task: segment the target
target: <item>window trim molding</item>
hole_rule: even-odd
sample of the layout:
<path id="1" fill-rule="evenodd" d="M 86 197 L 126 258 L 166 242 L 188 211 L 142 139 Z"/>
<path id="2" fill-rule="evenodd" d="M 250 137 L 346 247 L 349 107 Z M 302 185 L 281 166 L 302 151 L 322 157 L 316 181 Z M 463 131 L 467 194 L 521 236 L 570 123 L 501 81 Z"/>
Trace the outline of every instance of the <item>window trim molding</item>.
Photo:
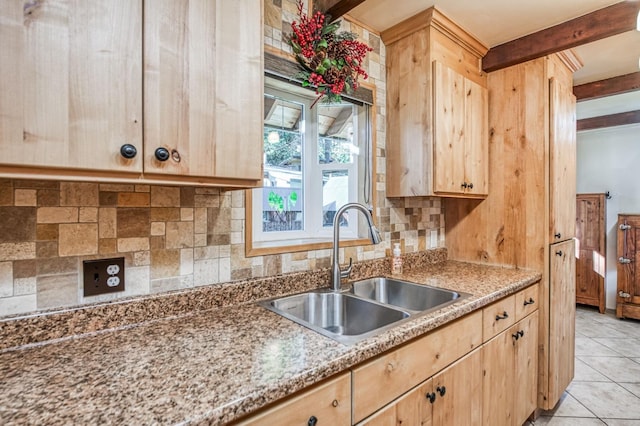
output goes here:
<path id="1" fill-rule="evenodd" d="M 253 237 L 253 222 L 252 217 L 253 205 L 252 188 L 245 190 L 245 225 L 244 229 L 245 243 L 245 256 L 250 257 L 317 250 L 332 249 L 332 244 L 331 237 L 325 241 L 313 243 L 287 244 L 265 247 L 260 247 L 259 243 L 254 246 Z M 371 134 L 371 204 L 373 207 L 373 215 L 374 223 L 377 223 L 377 192 L 376 188 L 377 176 L 377 163 L 378 153 L 377 138 L 376 85 L 367 81 L 360 82 L 360 87 L 365 89 L 370 92 L 372 101 L 370 105 L 371 117 L 370 116 Z M 341 247 L 349 247 L 366 245 L 371 244 L 369 238 L 357 238 L 353 239 L 341 239 L 340 244 Z"/>

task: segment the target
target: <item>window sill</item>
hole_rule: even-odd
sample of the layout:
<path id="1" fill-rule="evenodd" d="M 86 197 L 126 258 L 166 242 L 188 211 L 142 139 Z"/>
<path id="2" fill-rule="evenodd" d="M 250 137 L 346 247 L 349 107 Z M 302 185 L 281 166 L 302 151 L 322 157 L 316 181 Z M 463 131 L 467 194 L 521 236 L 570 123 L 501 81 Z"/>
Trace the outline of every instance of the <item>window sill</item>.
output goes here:
<path id="1" fill-rule="evenodd" d="M 333 245 L 331 239 L 292 239 L 294 240 L 261 242 L 254 242 L 246 241 L 245 257 L 250 257 L 297 252 L 328 249 L 332 249 Z M 371 244 L 369 238 L 361 238 L 353 239 L 341 238 L 340 243 L 340 247 L 347 247 Z"/>

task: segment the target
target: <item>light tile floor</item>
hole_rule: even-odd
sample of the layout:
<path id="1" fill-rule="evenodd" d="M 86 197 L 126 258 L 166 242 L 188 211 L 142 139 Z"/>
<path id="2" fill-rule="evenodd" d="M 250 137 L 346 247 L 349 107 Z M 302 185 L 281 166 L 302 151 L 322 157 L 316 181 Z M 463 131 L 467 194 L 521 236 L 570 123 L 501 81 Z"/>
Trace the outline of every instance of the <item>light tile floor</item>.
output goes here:
<path id="1" fill-rule="evenodd" d="M 542 412 L 540 417 L 535 421 L 528 424 L 558 426 L 603 426 L 640 426 L 640 320 L 618 320 L 613 313 L 599 314 L 597 310 L 578 306 L 576 317 L 575 377 L 554 410 Z"/>

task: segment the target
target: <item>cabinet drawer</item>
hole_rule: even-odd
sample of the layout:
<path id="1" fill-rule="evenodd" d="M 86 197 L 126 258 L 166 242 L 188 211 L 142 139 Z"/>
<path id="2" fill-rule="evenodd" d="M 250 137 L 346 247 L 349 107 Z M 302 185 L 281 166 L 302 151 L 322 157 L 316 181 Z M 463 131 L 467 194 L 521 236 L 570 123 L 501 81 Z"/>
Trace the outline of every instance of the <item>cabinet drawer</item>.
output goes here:
<path id="1" fill-rule="evenodd" d="M 346 372 L 329 381 L 305 391 L 282 403 L 278 404 L 267 410 L 238 423 L 238 425 L 307 425 L 312 415 L 316 418 L 319 425 L 350 425 L 351 409 L 351 392 L 350 373 Z"/>
<path id="2" fill-rule="evenodd" d="M 516 316 L 515 321 L 518 321 L 525 317 L 531 313 L 538 309 L 539 303 L 539 284 L 535 284 L 522 290 L 515 295 L 515 306 Z"/>
<path id="3" fill-rule="evenodd" d="M 492 304 L 484 308 L 482 312 L 483 316 L 483 342 L 486 342 L 494 336 L 503 331 L 515 323 L 515 295 L 511 295 Z"/>
<path id="4" fill-rule="evenodd" d="M 354 422 L 358 422 L 378 409 L 401 395 L 409 389 L 419 384 L 454 361 L 463 356 L 481 344 L 482 322 L 482 313 L 478 311 L 434 331 L 419 339 L 353 369 L 353 404 Z"/>

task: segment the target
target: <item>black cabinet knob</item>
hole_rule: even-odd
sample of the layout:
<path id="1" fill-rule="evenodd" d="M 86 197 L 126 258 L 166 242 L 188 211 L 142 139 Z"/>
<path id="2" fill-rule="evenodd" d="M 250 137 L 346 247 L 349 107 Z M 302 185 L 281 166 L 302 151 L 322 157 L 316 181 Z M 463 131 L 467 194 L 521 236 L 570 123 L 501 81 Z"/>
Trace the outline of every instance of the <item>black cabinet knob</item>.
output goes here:
<path id="1" fill-rule="evenodd" d="M 464 181 L 461 185 L 462 188 L 467 188 L 468 186 L 469 185 L 465 182 Z"/>
<path id="2" fill-rule="evenodd" d="M 554 253 L 558 256 L 563 256 L 563 252 L 560 250 L 559 250 Z"/>
<path id="3" fill-rule="evenodd" d="M 436 398 L 436 394 L 433 392 L 429 393 L 426 393 L 426 397 L 429 401 L 430 403 L 434 403 L 434 402 Z"/>
<path id="4" fill-rule="evenodd" d="M 473 183 L 469 183 L 468 186 L 469 189 L 473 189 Z"/>
<path id="5" fill-rule="evenodd" d="M 127 159 L 131 159 L 135 157 L 137 154 L 137 150 L 135 146 L 130 144 L 123 144 L 120 149 L 120 153 L 123 157 Z"/>
<path id="6" fill-rule="evenodd" d="M 165 148 L 161 147 L 156 149 L 154 154 L 156 159 L 159 161 L 163 162 L 169 159 L 170 155 L 169 151 Z"/>
<path id="7" fill-rule="evenodd" d="M 554 235 L 556 239 L 560 239 L 561 237 L 561 233 L 555 233 Z"/>
<path id="8" fill-rule="evenodd" d="M 518 332 L 517 332 L 513 334 L 512 333 L 512 337 L 516 340 L 518 340 L 520 336 Z"/>
<path id="9" fill-rule="evenodd" d="M 528 302 L 526 299 L 524 302 L 524 306 L 530 305 L 535 303 L 535 301 L 531 298 L 529 298 Z"/>
<path id="10" fill-rule="evenodd" d="M 318 420 L 315 416 L 311 416 L 308 421 L 308 426 L 316 426 Z"/>
<path id="11" fill-rule="evenodd" d="M 445 395 L 446 391 L 446 387 L 444 386 L 440 387 L 439 385 L 436 389 L 436 390 L 439 394 L 441 397 Z"/>
<path id="12" fill-rule="evenodd" d="M 524 331 L 522 330 L 518 331 L 517 334 L 519 334 L 520 337 L 523 337 L 524 335 Z"/>
<path id="13" fill-rule="evenodd" d="M 505 310 L 502 315 L 496 315 L 496 321 L 508 318 L 508 314 Z"/>

